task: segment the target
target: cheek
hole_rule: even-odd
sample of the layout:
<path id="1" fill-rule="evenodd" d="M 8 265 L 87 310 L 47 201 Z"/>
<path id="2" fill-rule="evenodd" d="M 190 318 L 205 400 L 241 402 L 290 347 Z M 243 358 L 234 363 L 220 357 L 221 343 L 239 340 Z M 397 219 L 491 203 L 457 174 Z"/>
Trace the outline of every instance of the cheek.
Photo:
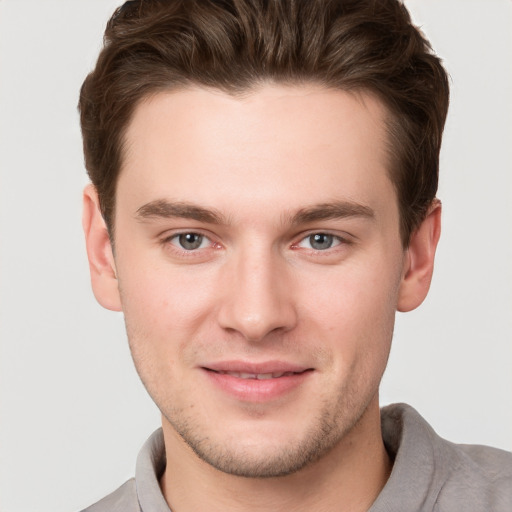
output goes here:
<path id="1" fill-rule="evenodd" d="M 332 330 L 339 330 L 343 332 L 343 325 L 347 330 L 351 326 L 359 328 L 363 332 L 369 329 L 380 331 L 382 327 L 394 319 L 400 282 L 400 269 L 382 265 L 378 262 L 370 261 L 333 268 L 322 275 L 318 272 L 311 272 L 309 276 L 302 275 L 301 298 L 298 303 L 307 303 L 312 317 L 322 319 L 322 323 Z"/>
<path id="2" fill-rule="evenodd" d="M 203 321 L 201 317 L 204 313 L 206 296 L 200 291 L 196 293 L 196 287 L 178 275 L 171 275 L 160 269 L 153 269 L 146 267 L 144 271 L 133 270 L 129 275 L 119 272 L 121 299 L 130 349 L 137 371 L 149 392 L 158 403 L 159 382 L 166 382 L 173 387 L 182 380 L 183 361 L 190 358 L 190 340 L 197 337 L 197 331 Z"/>
<path id="3" fill-rule="evenodd" d="M 190 311 L 189 306 L 192 301 L 183 291 L 176 290 L 177 283 L 175 279 L 171 279 L 160 272 L 153 272 L 147 270 L 143 272 L 132 272 L 129 277 L 120 273 L 120 292 L 131 355 L 140 378 L 156 403 L 161 406 L 165 398 L 167 386 L 179 392 L 179 384 L 184 378 L 182 361 L 187 350 L 188 342 L 194 335 L 198 320 L 197 301 L 195 303 L 195 310 Z M 167 384 L 162 387 L 162 381 Z"/>
<path id="4" fill-rule="evenodd" d="M 157 335 L 159 330 L 167 337 L 178 334 L 184 330 L 194 330 L 200 323 L 212 303 L 212 286 L 208 286 L 211 279 L 202 272 L 195 272 L 163 265 L 157 265 L 145 264 L 139 260 L 136 265 L 123 265 L 124 272 L 120 272 L 120 290 L 124 314 L 129 321 Z"/>
<path id="5" fill-rule="evenodd" d="M 397 267 L 391 271 L 388 265 L 385 272 L 382 267 L 374 262 L 370 265 L 352 265 L 345 268 L 334 269 L 320 282 L 317 275 L 311 277 L 307 286 L 309 293 L 304 293 L 301 303 L 310 305 L 303 310 L 310 326 L 311 336 L 318 332 L 322 332 L 330 350 L 337 353 L 337 357 L 333 358 L 342 373 L 352 372 L 364 365 L 370 374 L 384 369 L 389 352 L 393 331 L 400 278 L 400 271 Z"/>

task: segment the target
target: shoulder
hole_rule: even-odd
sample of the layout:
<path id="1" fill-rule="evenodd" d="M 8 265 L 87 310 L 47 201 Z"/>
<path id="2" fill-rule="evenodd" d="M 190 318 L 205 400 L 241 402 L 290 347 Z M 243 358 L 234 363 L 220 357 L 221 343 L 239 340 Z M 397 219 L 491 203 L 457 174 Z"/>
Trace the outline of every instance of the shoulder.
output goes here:
<path id="1" fill-rule="evenodd" d="M 387 510 L 388 505 L 396 508 L 397 500 L 400 500 L 400 511 L 421 510 L 449 512 L 461 510 L 495 512 L 512 512 L 512 453 L 486 446 L 456 444 L 441 438 L 423 418 L 411 407 L 404 404 L 395 404 L 382 409 L 382 432 L 385 445 L 394 462 L 391 475 L 373 510 Z"/>
<path id="2" fill-rule="evenodd" d="M 453 468 L 440 490 L 437 502 L 440 507 L 445 503 L 467 503 L 481 510 L 488 510 L 494 512 L 512 512 L 512 453 L 490 447 L 477 445 L 458 445 L 443 440 L 442 444 L 446 451 L 451 456 L 453 463 Z"/>
<path id="3" fill-rule="evenodd" d="M 81 512 L 140 512 L 140 508 L 138 502 L 135 481 L 133 478 L 126 482 L 119 488 L 96 503 Z"/>
<path id="4" fill-rule="evenodd" d="M 137 458 L 135 477 L 129 480 L 115 491 L 93 505 L 87 508 L 81 512 L 139 512 L 143 510 L 151 512 L 170 512 L 159 486 L 159 479 L 165 469 L 166 463 L 165 452 L 162 429 L 157 429 L 144 444 Z"/>
<path id="5" fill-rule="evenodd" d="M 512 483 L 512 453 L 507 451 L 487 446 L 475 445 L 464 445 L 452 445 L 458 453 L 462 465 L 474 474 L 493 482 L 498 482 L 505 479 L 508 483 Z"/>

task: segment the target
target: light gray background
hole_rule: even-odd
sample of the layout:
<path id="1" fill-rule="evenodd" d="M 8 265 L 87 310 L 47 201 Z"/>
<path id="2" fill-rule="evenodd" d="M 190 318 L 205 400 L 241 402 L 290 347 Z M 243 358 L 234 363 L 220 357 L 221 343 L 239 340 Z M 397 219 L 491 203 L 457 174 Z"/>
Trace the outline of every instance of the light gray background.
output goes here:
<path id="1" fill-rule="evenodd" d="M 140 385 L 129 356 L 121 315 L 102 310 L 95 302 L 90 287 L 80 220 L 82 186 L 86 183 L 76 109 L 79 86 L 97 56 L 105 23 L 117 0 L 0 0 L 0 226 L 1 230 L 0 293 L 0 512 L 45 511 L 60 512 L 77 510 L 100 498 L 133 474 L 136 453 L 146 437 L 159 423 L 159 414 Z M 439 197 L 444 203 L 444 228 L 430 297 L 418 311 L 398 317 L 393 351 L 382 389 L 382 402 L 406 401 L 414 405 L 443 436 L 459 442 L 484 443 L 512 450 L 512 165 L 512 2 L 508 0 L 410 0 L 406 2 L 444 60 L 452 78 L 452 103 L 445 137 Z"/>

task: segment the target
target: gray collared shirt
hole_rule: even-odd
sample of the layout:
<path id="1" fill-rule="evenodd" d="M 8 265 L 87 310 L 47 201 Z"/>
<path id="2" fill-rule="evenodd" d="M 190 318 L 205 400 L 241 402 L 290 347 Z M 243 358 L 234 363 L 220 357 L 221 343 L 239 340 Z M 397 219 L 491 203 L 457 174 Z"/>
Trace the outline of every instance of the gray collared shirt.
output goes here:
<path id="1" fill-rule="evenodd" d="M 410 405 L 396 404 L 382 408 L 382 432 L 385 445 L 394 462 L 391 477 L 368 512 L 512 512 L 512 453 L 484 446 L 453 444 L 439 437 L 422 417 Z M 171 512 L 159 488 L 159 478 L 163 473 L 166 463 L 163 435 L 160 428 L 147 440 L 138 456 L 135 476 L 114 492 L 82 512 Z"/>

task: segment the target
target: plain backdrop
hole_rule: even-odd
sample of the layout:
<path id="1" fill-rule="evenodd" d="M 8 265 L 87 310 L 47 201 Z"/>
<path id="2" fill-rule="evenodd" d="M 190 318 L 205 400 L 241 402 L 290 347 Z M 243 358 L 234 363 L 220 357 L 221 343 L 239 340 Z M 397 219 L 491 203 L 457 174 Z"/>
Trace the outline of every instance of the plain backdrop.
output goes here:
<path id="1" fill-rule="evenodd" d="M 133 475 L 136 455 L 145 438 L 159 425 L 160 416 L 139 382 L 130 359 L 121 315 L 102 310 L 91 294 L 81 226 L 81 190 L 86 183 L 76 106 L 80 84 L 95 62 L 105 23 L 118 1 L 107 0 L 0 0 L 0 246 L 0 512 L 59 512 L 79 510 L 105 495 Z M 382 403 L 405 401 L 417 408 L 443 437 L 459 442 L 489 444 L 512 450 L 512 2 L 508 0 L 406 0 L 416 22 L 421 25 L 448 69 L 452 80 L 452 100 L 441 160 L 441 182 L 439 194 L 444 206 L 444 225 L 430 297 L 416 312 L 398 316 L 392 354 L 382 387 Z"/>

